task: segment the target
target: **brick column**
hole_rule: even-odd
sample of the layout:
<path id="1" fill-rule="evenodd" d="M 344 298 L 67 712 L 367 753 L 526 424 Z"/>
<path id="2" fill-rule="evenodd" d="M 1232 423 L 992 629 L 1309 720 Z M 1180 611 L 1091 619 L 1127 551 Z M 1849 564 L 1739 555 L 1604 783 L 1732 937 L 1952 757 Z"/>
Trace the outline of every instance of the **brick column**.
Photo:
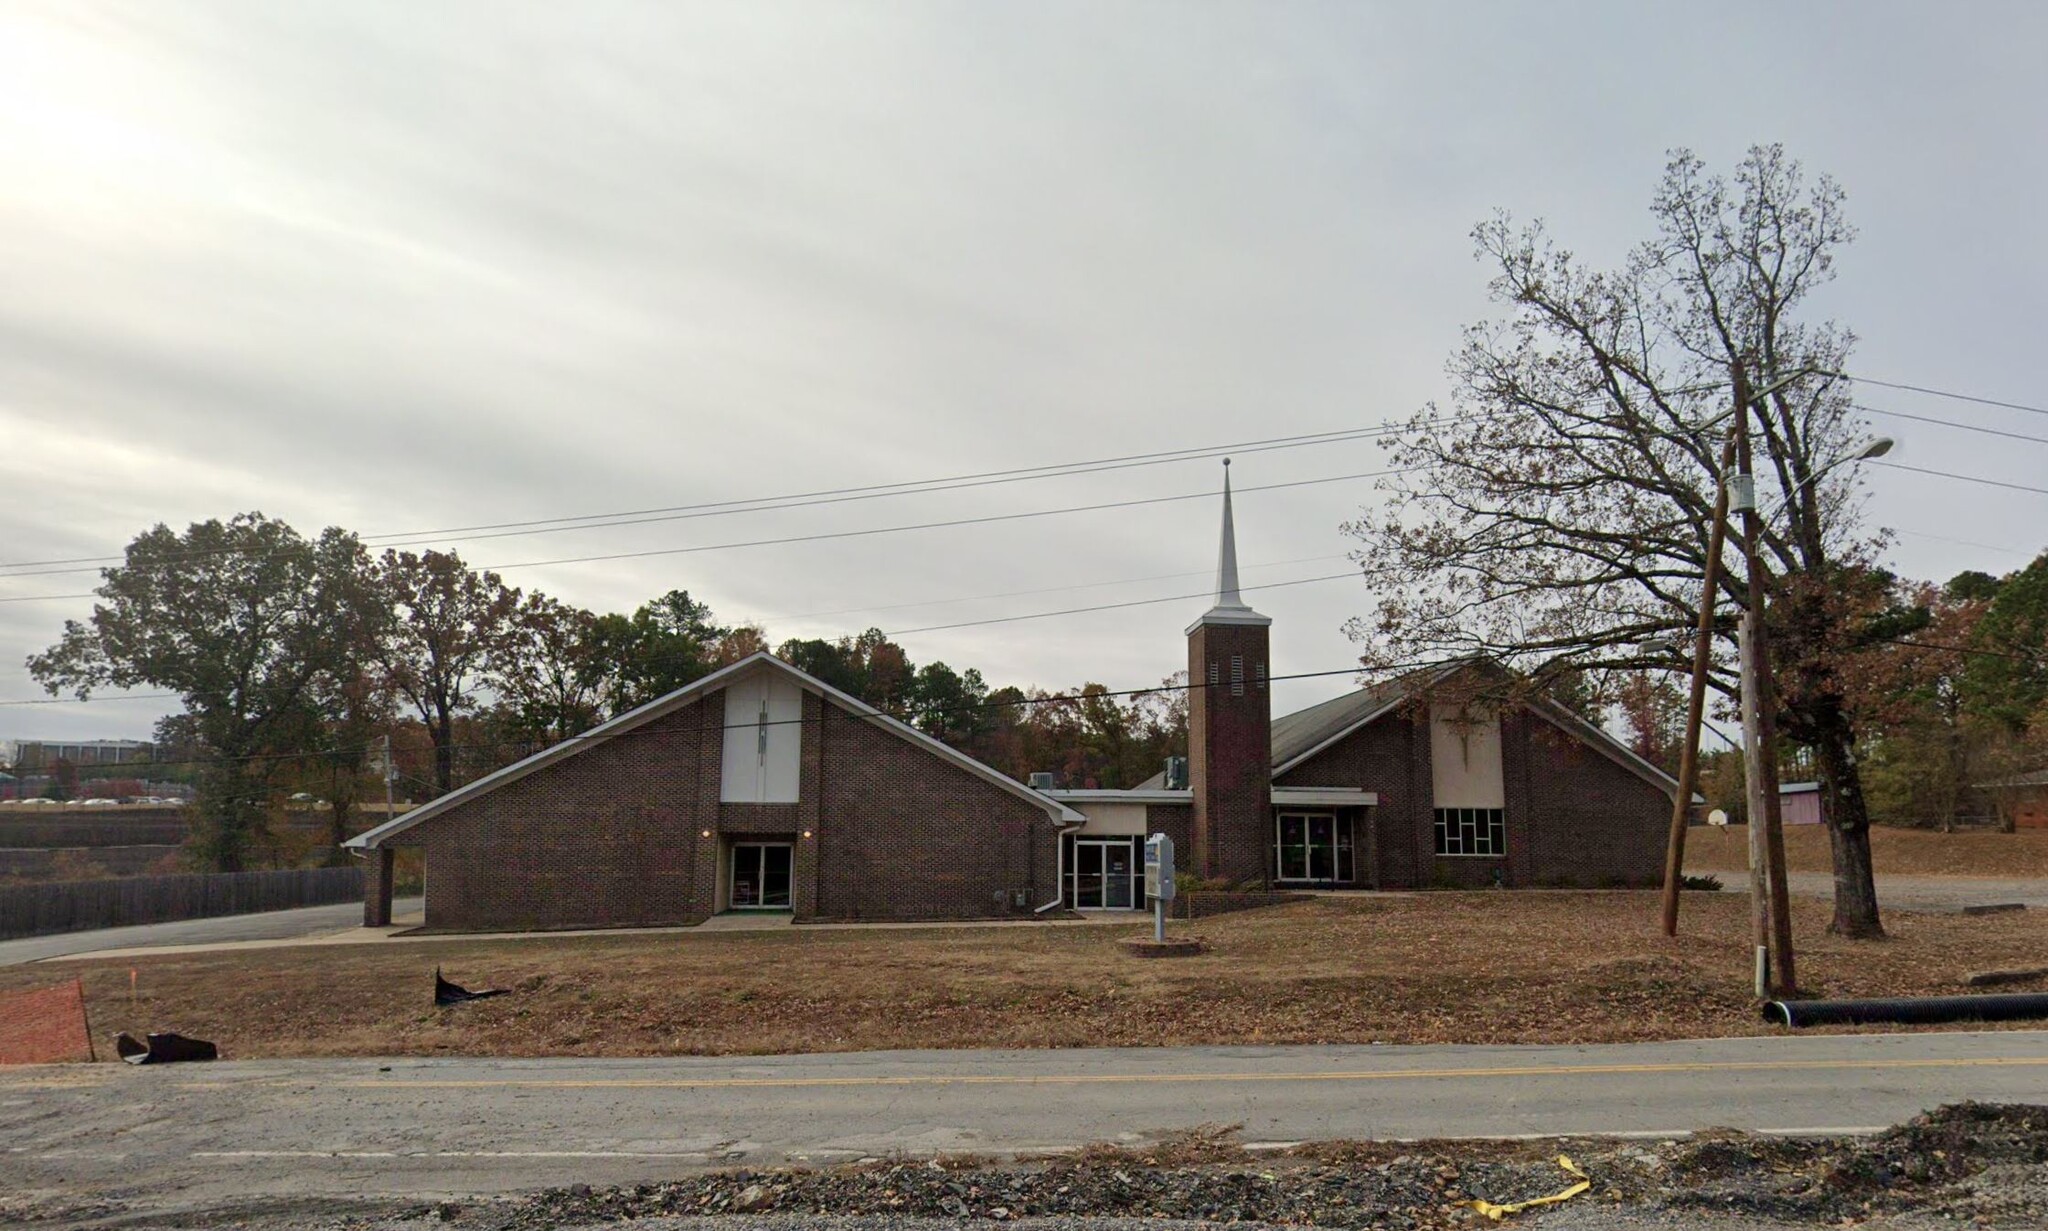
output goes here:
<path id="1" fill-rule="evenodd" d="M 387 847 L 370 850 L 366 855 L 364 874 L 364 927 L 386 927 L 391 923 L 395 861 L 395 849 Z"/>
<path id="2" fill-rule="evenodd" d="M 805 689 L 801 696 L 802 715 L 798 815 L 799 828 L 794 837 L 792 868 L 792 905 L 794 919 L 814 919 L 818 914 L 819 882 L 819 855 L 822 839 L 822 797 L 824 745 L 845 722 L 857 721 L 825 702 L 822 696 Z"/>

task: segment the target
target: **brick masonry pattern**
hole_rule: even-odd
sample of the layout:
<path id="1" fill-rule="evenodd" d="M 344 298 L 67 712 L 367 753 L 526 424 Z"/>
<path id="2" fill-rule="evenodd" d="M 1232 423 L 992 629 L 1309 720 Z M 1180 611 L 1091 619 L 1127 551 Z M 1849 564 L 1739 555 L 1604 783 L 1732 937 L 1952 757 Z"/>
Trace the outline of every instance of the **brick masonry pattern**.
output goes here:
<path id="1" fill-rule="evenodd" d="M 798 804 L 722 804 L 723 694 L 711 694 L 424 821 L 398 840 L 425 850 L 428 927 L 460 931 L 662 925 L 698 922 L 729 905 L 729 846 L 736 838 L 789 842 L 793 845 L 792 911 L 798 919 L 899 920 L 1028 916 L 1056 894 L 1057 827 L 1046 811 L 862 716 L 806 690 Z M 374 894 L 365 921 L 377 916 Z"/>
<path id="2" fill-rule="evenodd" d="M 1390 713 L 1279 776 L 1279 786 L 1353 786 L 1378 791 L 1379 803 L 1369 818 L 1372 883 L 1387 890 L 1428 887 L 1612 887 L 1657 884 L 1671 805 L 1667 792 L 1604 753 L 1526 708 L 1511 710 L 1501 720 L 1508 853 L 1498 858 L 1436 856 L 1427 706 Z"/>

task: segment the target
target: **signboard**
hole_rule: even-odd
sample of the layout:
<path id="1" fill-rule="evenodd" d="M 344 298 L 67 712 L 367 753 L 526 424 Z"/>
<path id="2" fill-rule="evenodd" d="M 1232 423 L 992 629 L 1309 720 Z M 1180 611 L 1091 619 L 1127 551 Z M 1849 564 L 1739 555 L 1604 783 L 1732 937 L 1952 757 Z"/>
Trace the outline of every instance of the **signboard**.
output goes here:
<path id="1" fill-rule="evenodd" d="M 1156 832 L 1146 840 L 1144 856 L 1144 881 L 1146 895 L 1156 901 L 1172 901 L 1175 895 L 1174 845 L 1170 837 Z"/>

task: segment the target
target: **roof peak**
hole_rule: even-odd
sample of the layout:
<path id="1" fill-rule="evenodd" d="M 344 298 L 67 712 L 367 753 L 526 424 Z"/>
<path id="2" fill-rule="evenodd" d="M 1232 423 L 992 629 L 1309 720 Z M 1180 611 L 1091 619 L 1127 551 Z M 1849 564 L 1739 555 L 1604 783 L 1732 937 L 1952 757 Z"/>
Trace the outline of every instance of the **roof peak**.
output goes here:
<path id="1" fill-rule="evenodd" d="M 1215 601 L 1212 606 L 1196 623 L 1201 624 L 1231 624 L 1268 625 L 1271 619 L 1256 612 L 1244 602 L 1241 592 L 1237 559 L 1232 498 L 1229 472 L 1230 458 L 1222 458 L 1224 467 L 1222 512 Z"/>

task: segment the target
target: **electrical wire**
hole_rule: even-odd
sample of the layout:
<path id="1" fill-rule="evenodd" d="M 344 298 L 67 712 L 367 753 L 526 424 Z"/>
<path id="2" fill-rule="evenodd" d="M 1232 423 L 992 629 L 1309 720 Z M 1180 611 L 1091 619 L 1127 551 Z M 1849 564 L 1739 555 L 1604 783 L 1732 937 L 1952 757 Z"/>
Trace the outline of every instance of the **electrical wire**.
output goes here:
<path id="1" fill-rule="evenodd" d="M 2048 445 L 2048 437 L 2003 430 L 1934 417 L 1852 403 L 1854 408 L 1863 412 L 2004 438 Z"/>
<path id="2" fill-rule="evenodd" d="M 469 540 L 643 524 L 939 492 L 1208 459 L 1234 453 L 1253 453 L 1377 439 L 1409 430 L 1409 423 L 1356 428 L 1191 448 L 875 485 L 605 513 L 361 536 L 367 546 L 409 546 L 457 535 Z M 39 571 L 0 573 L 5 576 L 34 576 L 97 571 L 93 568 L 45 567 L 118 563 L 124 555 L 0 563 L 0 569 Z M 239 547 L 186 553 L 175 558 L 199 558 L 243 552 Z M 1443 416 L 1428 423 L 1452 423 L 1481 416 Z"/>
<path id="3" fill-rule="evenodd" d="M 1815 374 L 1847 379 L 1855 382 L 1899 390 L 1915 392 L 1956 400 L 2037 414 L 2048 415 L 2048 408 L 1988 398 L 1923 386 L 1883 380 L 1836 371 L 1817 370 Z"/>
<path id="4" fill-rule="evenodd" d="M 2016 483 L 1984 477 L 1878 460 L 1867 460 L 1863 464 L 1888 469 L 1944 478 L 2012 490 L 2048 495 L 2048 488 Z"/>

